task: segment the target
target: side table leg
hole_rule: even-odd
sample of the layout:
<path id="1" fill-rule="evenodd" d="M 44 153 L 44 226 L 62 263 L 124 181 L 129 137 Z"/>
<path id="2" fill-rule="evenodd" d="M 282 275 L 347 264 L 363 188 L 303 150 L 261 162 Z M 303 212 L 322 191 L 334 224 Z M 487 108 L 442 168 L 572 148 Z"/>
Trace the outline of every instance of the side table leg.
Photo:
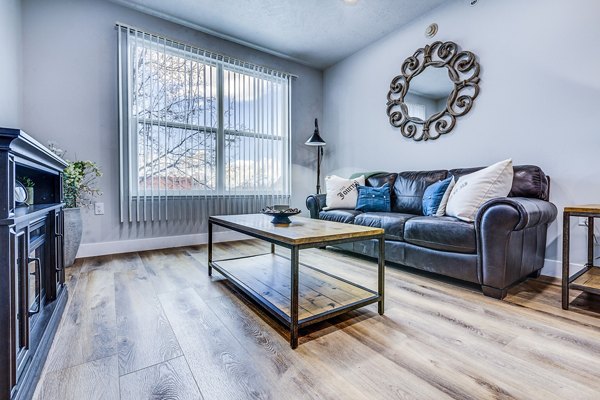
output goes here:
<path id="1" fill-rule="evenodd" d="M 292 349 L 297 348 L 298 344 L 298 297 L 299 261 L 299 249 L 295 245 L 291 250 L 291 297 L 291 314 L 290 337 L 290 344 Z"/>
<path id="2" fill-rule="evenodd" d="M 592 268 L 594 264 L 594 217 L 588 217 L 588 233 L 587 231 L 588 239 L 588 254 L 587 261 L 588 265 L 587 266 L 588 268 Z"/>
<path id="3" fill-rule="evenodd" d="M 213 236 L 212 238 L 213 230 L 213 226 L 211 221 L 209 219 L 208 226 L 208 276 L 212 276 L 212 261 L 213 241 Z"/>
<path id="4" fill-rule="evenodd" d="M 385 241 L 383 237 L 378 239 L 378 293 L 380 297 L 378 304 L 378 313 L 383 316 L 384 313 L 384 298 L 385 276 Z"/>
<path id="5" fill-rule="evenodd" d="M 569 261 L 570 241 L 570 213 L 564 211 L 563 216 L 563 243 L 562 266 L 562 307 L 565 311 L 569 309 L 569 267 L 570 259 Z"/>

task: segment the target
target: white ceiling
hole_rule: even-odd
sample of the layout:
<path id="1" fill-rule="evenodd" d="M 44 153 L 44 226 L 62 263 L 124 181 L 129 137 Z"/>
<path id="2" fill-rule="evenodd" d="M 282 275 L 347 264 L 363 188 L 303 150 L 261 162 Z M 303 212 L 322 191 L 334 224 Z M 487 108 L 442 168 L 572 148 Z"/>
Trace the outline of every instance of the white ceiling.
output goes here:
<path id="1" fill-rule="evenodd" d="M 111 1 L 228 39 L 240 43 L 317 67 L 322 68 L 332 65 L 443 3 L 452 0 L 359 0 L 354 4 L 347 4 L 342 0 L 143 0 L 111 0 Z"/>

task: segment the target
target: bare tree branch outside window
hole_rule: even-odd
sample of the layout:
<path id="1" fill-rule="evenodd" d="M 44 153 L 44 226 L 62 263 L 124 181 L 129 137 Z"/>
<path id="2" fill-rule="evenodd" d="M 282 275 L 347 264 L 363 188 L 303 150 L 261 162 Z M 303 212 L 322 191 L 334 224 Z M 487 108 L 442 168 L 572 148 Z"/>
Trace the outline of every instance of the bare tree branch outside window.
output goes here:
<path id="1" fill-rule="evenodd" d="M 180 51 L 166 51 L 137 43 L 131 49 L 133 83 L 130 121 L 137 131 L 137 193 L 153 191 L 189 191 L 212 192 L 217 190 L 219 169 L 217 159 L 223 163 L 223 187 L 226 192 L 242 193 L 263 190 L 283 193 L 284 153 L 285 120 L 282 102 L 285 92 L 283 81 L 271 80 L 238 70 L 232 70 Z M 223 154 L 219 154 L 218 136 L 219 128 L 219 92 L 223 92 Z M 222 90 L 219 90 L 218 68 L 222 68 Z"/>

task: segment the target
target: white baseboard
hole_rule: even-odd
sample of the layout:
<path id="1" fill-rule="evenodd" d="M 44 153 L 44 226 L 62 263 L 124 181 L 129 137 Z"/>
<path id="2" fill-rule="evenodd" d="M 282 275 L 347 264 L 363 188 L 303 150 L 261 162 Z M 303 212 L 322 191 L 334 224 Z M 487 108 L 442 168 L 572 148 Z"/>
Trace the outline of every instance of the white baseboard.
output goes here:
<path id="1" fill-rule="evenodd" d="M 208 241 L 208 233 L 199 234 L 171 236 L 115 241 L 110 242 L 88 243 L 81 244 L 77 253 L 77 258 L 89 257 L 114 254 L 178 247 L 206 244 Z M 222 232 L 214 232 L 213 237 L 213 242 L 220 242 L 249 239 L 250 237 L 234 231 L 226 231 Z"/>
<path id="2" fill-rule="evenodd" d="M 561 278 L 562 276 L 562 261 L 556 260 L 545 259 L 544 266 L 541 272 L 542 275 L 547 276 Z M 585 267 L 583 264 L 578 264 L 570 263 L 570 274 L 572 275 Z"/>
<path id="3" fill-rule="evenodd" d="M 123 253 L 189 246 L 204 244 L 208 243 L 208 233 L 199 234 L 159 237 L 118 241 L 81 244 L 77 254 L 77 258 L 89 257 Z M 544 266 L 541 272 L 541 275 L 560 278 L 562 276 L 562 262 L 557 260 L 545 259 Z M 214 242 L 222 242 L 249 239 L 250 237 L 234 231 L 214 232 Z M 585 267 L 581 264 L 571 264 L 570 269 L 570 274 L 574 273 Z"/>

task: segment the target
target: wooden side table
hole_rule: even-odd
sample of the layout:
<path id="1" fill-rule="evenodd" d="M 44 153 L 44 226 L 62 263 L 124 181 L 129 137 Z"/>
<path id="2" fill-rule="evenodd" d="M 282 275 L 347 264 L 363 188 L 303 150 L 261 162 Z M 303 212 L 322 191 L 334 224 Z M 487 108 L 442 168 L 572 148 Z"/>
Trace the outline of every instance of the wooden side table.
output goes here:
<path id="1" fill-rule="evenodd" d="M 565 207 L 563 211 L 563 247 L 562 270 L 562 308 L 568 311 L 569 305 L 569 289 L 573 289 L 580 290 L 595 294 L 600 295 L 600 267 L 594 265 L 594 218 L 600 218 L 600 204 L 585 205 Z M 587 235 L 587 247 L 588 253 L 587 262 L 582 270 L 570 276 L 569 252 L 570 246 L 570 217 L 586 217 L 588 230 Z"/>

